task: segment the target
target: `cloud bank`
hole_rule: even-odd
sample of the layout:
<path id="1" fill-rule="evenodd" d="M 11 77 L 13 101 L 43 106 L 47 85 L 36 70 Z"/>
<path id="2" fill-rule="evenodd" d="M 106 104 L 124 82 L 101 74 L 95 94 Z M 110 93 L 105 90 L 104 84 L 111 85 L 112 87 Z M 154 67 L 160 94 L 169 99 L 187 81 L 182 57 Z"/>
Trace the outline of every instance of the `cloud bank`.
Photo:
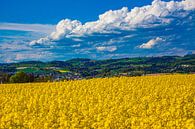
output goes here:
<path id="1" fill-rule="evenodd" d="M 103 34 L 110 33 L 114 33 L 118 31 L 119 30 L 130 30 L 138 28 L 148 28 L 156 26 L 170 24 L 174 19 L 172 18 L 173 16 L 178 17 L 184 17 L 188 15 L 190 11 L 195 10 L 195 1 L 193 0 L 174 1 L 166 2 L 159 0 L 154 0 L 151 5 L 149 5 L 141 7 L 136 7 L 132 9 L 129 11 L 127 7 L 123 7 L 122 9 L 116 10 L 110 10 L 106 12 L 103 14 L 99 15 L 99 19 L 97 21 L 89 22 L 82 24 L 80 21 L 76 20 L 65 19 L 60 21 L 56 26 L 56 30 L 46 37 L 36 40 L 33 41 L 29 44 L 32 45 L 41 44 L 45 44 L 61 40 L 65 38 L 78 37 L 82 37 L 87 35 L 91 35 L 97 33 Z"/>

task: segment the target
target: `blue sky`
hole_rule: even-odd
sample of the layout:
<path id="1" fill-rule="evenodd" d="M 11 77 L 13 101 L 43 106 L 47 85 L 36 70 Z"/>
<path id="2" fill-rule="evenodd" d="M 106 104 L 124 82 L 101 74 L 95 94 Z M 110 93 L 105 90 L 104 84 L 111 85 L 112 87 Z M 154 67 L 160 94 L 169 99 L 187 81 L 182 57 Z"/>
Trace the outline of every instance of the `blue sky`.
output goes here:
<path id="1" fill-rule="evenodd" d="M 97 20 L 99 14 L 101 14 L 111 9 L 114 10 L 119 9 L 123 7 L 134 8 L 132 7 L 147 5 L 145 4 L 149 4 L 153 1 L 151 0 L 145 0 L 141 1 L 133 0 L 106 0 L 102 1 L 98 0 L 1 0 L 0 9 L 0 22 L 4 22 L 25 23 L 31 23 L 52 24 L 57 24 L 62 18 L 76 19 L 82 22 L 92 21 L 93 20 Z"/>
<path id="2" fill-rule="evenodd" d="M 176 1 L 162 0 L 145 0 L 141 1 L 133 0 L 108 0 L 104 1 L 96 0 L 57 0 L 53 1 L 49 0 L 33 0 L 29 1 L 23 0 L 18 1 L 14 0 L 0 0 L 0 62 L 14 62 L 32 60 L 50 61 L 55 60 L 65 60 L 75 58 L 82 58 L 101 59 L 146 56 L 179 55 L 184 55 L 188 53 L 195 53 L 195 26 L 195 4 L 194 0 L 180 0 Z"/>

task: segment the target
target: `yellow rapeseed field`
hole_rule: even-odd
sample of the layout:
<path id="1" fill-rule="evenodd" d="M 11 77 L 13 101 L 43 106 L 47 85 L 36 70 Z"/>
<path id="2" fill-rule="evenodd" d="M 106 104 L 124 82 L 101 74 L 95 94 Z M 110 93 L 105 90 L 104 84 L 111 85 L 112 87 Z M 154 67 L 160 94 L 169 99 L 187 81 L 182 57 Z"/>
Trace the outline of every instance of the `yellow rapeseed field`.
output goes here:
<path id="1" fill-rule="evenodd" d="M 103 129 L 127 129 L 125 128 L 140 129 L 162 128 L 195 129 L 195 75 L 164 75 L 160 76 L 128 77 L 96 79 L 47 83 L 37 83 L 15 84 L 0 84 L 0 129 L 13 128 L 37 129 L 52 128 L 59 128 L 64 129 L 68 128 L 75 129 L 73 128 L 96 129 L 96 128 Z"/>

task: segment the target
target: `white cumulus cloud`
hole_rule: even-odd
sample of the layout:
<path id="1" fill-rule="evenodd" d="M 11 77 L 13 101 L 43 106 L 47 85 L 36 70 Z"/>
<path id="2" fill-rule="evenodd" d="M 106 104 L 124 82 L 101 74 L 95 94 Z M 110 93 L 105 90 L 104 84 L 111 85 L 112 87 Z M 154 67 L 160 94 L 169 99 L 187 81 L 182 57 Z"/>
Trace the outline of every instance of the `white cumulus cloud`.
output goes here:
<path id="1" fill-rule="evenodd" d="M 154 0 L 151 5 L 147 5 L 142 7 L 136 7 L 132 9 L 129 11 L 127 7 L 123 7 L 122 9 L 116 10 L 110 10 L 106 12 L 103 14 L 99 15 L 99 19 L 97 21 L 89 22 L 82 24 L 80 21 L 74 20 L 73 21 L 69 19 L 62 20 L 57 24 L 56 28 L 57 29 L 53 32 L 47 37 L 40 40 L 36 40 L 31 43 L 31 45 L 36 44 L 42 44 L 42 40 L 44 43 L 48 42 L 60 40 L 64 38 L 79 37 L 87 35 L 90 35 L 94 33 L 110 33 L 117 32 L 114 30 L 129 30 L 142 27 L 152 27 L 152 26 L 168 24 L 174 19 L 169 17 L 173 15 L 179 17 L 183 17 L 187 15 L 189 11 L 195 10 L 195 1 L 193 0 L 174 1 L 166 2 L 159 0 Z"/>
<path id="2" fill-rule="evenodd" d="M 104 51 L 113 52 L 117 50 L 117 47 L 115 46 L 100 46 L 95 48 L 99 51 Z"/>
<path id="3" fill-rule="evenodd" d="M 158 37 L 157 38 L 149 40 L 147 43 L 143 43 L 142 45 L 138 46 L 139 48 L 146 49 L 151 49 L 152 48 L 157 44 L 164 41 L 162 38 Z"/>
<path id="4" fill-rule="evenodd" d="M 36 45 L 40 45 L 38 44 L 42 45 L 46 45 L 51 44 L 51 39 L 47 36 L 48 37 L 41 38 L 37 40 L 34 40 L 29 43 L 29 45 L 33 45 L 31 46 Z"/>
<path id="5" fill-rule="evenodd" d="M 51 32 L 51 36 L 50 34 L 52 40 L 58 40 L 71 33 L 72 33 L 73 30 L 82 26 L 81 22 L 80 22 L 76 20 L 70 21 L 72 20 L 66 19 L 65 20 L 61 20 L 57 25 L 56 27 L 56 31 L 52 33 Z"/>

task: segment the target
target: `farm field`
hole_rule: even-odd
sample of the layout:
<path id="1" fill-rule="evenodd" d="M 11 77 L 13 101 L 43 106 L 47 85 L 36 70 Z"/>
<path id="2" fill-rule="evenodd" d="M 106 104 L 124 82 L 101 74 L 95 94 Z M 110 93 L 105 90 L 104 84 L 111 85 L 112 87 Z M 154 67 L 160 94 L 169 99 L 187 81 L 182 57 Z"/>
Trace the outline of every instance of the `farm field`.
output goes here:
<path id="1" fill-rule="evenodd" d="M 142 129 L 159 128 L 170 128 L 195 129 L 195 75 L 182 75 L 179 74 L 175 75 L 164 75 L 154 76 L 132 77 L 124 77 L 102 78 L 86 80 L 69 81 L 59 82 L 37 83 L 13 84 L 0 84 L 0 129 L 11 128 L 27 128 L 31 129 L 52 128 L 59 128 L 63 129 L 68 128 L 77 128 L 94 129 L 98 128 L 105 129 L 123 129 L 130 128 L 134 129 L 138 128 Z"/>

